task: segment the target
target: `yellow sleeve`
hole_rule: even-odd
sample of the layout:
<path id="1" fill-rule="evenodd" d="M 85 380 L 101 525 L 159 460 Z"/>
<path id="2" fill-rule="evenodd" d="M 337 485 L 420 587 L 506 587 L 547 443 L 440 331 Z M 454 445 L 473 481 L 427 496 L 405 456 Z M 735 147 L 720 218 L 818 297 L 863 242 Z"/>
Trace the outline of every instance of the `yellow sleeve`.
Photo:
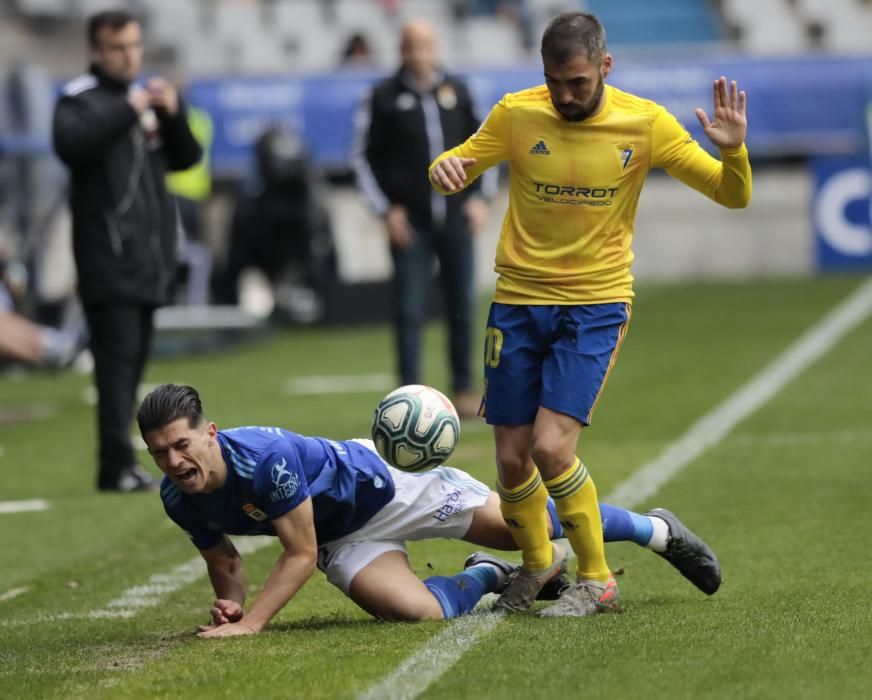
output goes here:
<path id="1" fill-rule="evenodd" d="M 751 199 L 752 189 L 752 177 L 748 153 L 744 144 L 737 148 L 720 150 L 721 162 L 711 156 L 695 141 L 674 116 L 661 107 L 653 119 L 652 167 L 662 168 L 672 176 L 720 204 L 729 208 L 742 208 L 747 206 Z"/>
<path id="2" fill-rule="evenodd" d="M 489 168 L 503 161 L 508 159 L 509 143 L 509 126 L 508 111 L 505 98 L 495 105 L 476 133 L 469 137 L 464 143 L 443 153 L 435 159 L 429 168 L 429 174 L 439 162 L 450 156 L 456 156 L 464 158 L 475 158 L 477 163 L 466 169 L 467 175 L 466 187 L 470 186 L 481 174 Z M 442 194 L 456 194 L 456 192 L 449 193 L 434 183 L 430 178 L 431 185 Z"/>

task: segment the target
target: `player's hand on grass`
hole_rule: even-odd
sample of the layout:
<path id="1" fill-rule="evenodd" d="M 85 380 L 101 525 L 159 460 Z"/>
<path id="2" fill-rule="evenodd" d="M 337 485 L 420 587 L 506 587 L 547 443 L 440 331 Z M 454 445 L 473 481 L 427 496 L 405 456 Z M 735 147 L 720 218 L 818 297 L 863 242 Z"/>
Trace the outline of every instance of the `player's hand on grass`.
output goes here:
<path id="1" fill-rule="evenodd" d="M 431 181 L 442 189 L 452 193 L 461 190 L 465 187 L 467 179 L 466 169 L 476 164 L 476 158 L 463 158 L 455 156 L 449 156 L 438 163 L 431 172 Z"/>
<path id="2" fill-rule="evenodd" d="M 730 81 L 728 90 L 727 79 L 723 76 L 714 81 L 713 98 L 714 111 L 711 123 L 706 113 L 702 108 L 697 108 L 695 112 L 707 136 L 713 144 L 720 148 L 737 148 L 744 143 L 747 129 L 746 110 L 746 92 L 738 90 L 736 81 Z"/>
<path id="3" fill-rule="evenodd" d="M 201 638 L 225 637 L 251 635 L 258 634 L 257 630 L 241 621 L 219 625 L 207 626 L 208 628 L 198 632 L 197 636 Z"/>
<path id="4" fill-rule="evenodd" d="M 224 599 L 217 599 L 211 608 L 210 613 L 212 620 L 212 624 L 198 626 L 198 632 L 205 632 L 226 624 L 238 622 L 243 616 L 243 609 L 241 605 L 235 601 Z"/>

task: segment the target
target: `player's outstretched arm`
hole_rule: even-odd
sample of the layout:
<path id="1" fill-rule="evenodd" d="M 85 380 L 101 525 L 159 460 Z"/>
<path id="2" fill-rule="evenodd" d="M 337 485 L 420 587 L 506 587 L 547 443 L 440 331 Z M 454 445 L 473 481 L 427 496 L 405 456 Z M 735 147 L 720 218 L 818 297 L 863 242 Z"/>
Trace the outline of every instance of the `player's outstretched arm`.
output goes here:
<path id="1" fill-rule="evenodd" d="M 738 148 L 744 143 L 747 130 L 746 107 L 746 95 L 744 91 L 739 91 L 735 80 L 728 82 L 726 77 L 722 76 L 713 83 L 713 110 L 712 121 L 709 121 L 708 116 L 703 108 L 698 108 L 694 111 L 706 135 L 716 147 L 723 149 Z"/>
<path id="2" fill-rule="evenodd" d="M 201 550 L 201 554 L 206 562 L 207 570 L 216 598 L 210 611 L 212 624 L 198 626 L 198 632 L 204 632 L 220 625 L 236 622 L 241 618 L 247 585 L 247 581 L 241 557 L 232 542 L 225 536 L 222 542 L 208 550 Z"/>
<path id="3" fill-rule="evenodd" d="M 253 602 L 249 610 L 236 621 L 219 625 L 199 633 L 199 637 L 219 637 L 245 635 L 258 633 L 296 593 L 311 576 L 316 567 L 317 547 L 311 498 L 307 498 L 289 512 L 271 521 L 284 548 L 263 588 Z"/>
<path id="4" fill-rule="evenodd" d="M 439 161 L 430 169 L 430 180 L 432 185 L 441 192 L 450 194 L 460 191 L 468 185 L 467 168 L 472 167 L 476 162 L 476 158 L 466 158 L 455 156 L 449 156 Z"/>

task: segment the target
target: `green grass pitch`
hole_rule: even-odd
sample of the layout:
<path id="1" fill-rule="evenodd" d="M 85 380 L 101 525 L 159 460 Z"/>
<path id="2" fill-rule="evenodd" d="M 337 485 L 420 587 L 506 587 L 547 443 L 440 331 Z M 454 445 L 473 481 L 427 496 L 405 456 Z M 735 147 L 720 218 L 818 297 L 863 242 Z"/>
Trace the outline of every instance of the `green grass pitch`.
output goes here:
<path id="1" fill-rule="evenodd" d="M 624 613 L 583 620 L 540 620 L 526 614 L 501 621 L 420 693 L 421 698 L 865 698 L 872 686 L 872 616 L 869 606 L 872 450 L 872 320 L 866 319 L 825 355 L 638 507 L 667 506 L 710 542 L 722 558 L 723 588 L 711 599 L 698 592 L 661 559 L 632 544 L 608 545 L 609 564 L 625 569 L 620 581 Z M 94 490 L 94 409 L 84 400 L 90 380 L 79 375 L 0 375 L 0 413 L 35 407 L 42 418 L 0 425 L 0 501 L 46 499 L 48 511 L 0 514 L 0 696 L 8 698 L 356 698 L 393 672 L 409 655 L 430 645 L 446 624 L 388 624 L 372 621 L 317 575 L 258 637 L 209 641 L 193 638 L 192 629 L 206 620 L 212 597 L 206 577 L 191 574 L 189 582 L 161 589 L 197 552 L 164 515 L 157 495 L 98 495 Z M 862 282 L 857 276 L 768 282 L 640 286 L 628 338 L 590 429 L 584 432 L 579 452 L 595 477 L 601 498 L 683 434 L 688 427 L 742 386 Z M 381 389 L 302 397 L 288 392 L 289 380 L 302 376 L 391 374 L 393 361 L 388 327 L 294 330 L 229 352 L 151 363 L 146 382 L 188 382 L 200 388 L 209 417 L 222 426 L 268 424 L 335 438 L 365 436 Z M 453 463 L 491 484 L 494 479 L 491 434 L 484 425 L 466 422 Z M 412 565 L 421 576 L 455 573 L 473 546 L 439 540 L 410 546 Z M 427 333 L 426 382 L 445 390 L 444 335 L 436 324 Z M 275 561 L 275 544 L 245 556 L 252 596 Z M 149 603 L 128 618 L 95 615 L 126 594 Z M 421 691 L 413 677 L 397 685 L 408 698 Z"/>

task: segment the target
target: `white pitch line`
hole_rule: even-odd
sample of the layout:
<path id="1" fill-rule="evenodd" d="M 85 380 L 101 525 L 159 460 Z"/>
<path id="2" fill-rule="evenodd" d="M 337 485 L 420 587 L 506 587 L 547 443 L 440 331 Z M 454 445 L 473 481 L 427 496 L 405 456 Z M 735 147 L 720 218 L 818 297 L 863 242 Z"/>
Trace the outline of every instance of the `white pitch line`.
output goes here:
<path id="1" fill-rule="evenodd" d="M 371 391 L 382 391 L 392 388 L 396 382 L 395 378 L 389 374 L 367 374 L 365 375 L 319 375 L 292 377 L 287 380 L 285 386 L 286 393 L 294 395 L 316 395 L 361 393 Z"/>
<path id="2" fill-rule="evenodd" d="M 0 595 L 0 602 L 4 602 L 10 600 L 19 596 L 29 591 L 31 589 L 28 587 L 17 587 L 8 590 Z"/>
<path id="3" fill-rule="evenodd" d="M 142 609 L 159 605 L 165 596 L 203 577 L 206 573 L 205 562 L 201 556 L 196 556 L 166 573 L 152 575 L 146 584 L 130 587 L 118 597 L 112 600 L 102 609 L 86 614 L 89 618 L 112 617 L 130 617 L 138 613 Z M 273 538 L 267 537 L 241 538 L 235 541 L 236 549 L 243 554 L 254 552 L 274 542 Z"/>
<path id="4" fill-rule="evenodd" d="M 683 436 L 669 446 L 659 456 L 640 467 L 605 500 L 614 505 L 628 508 L 653 496 L 662 485 L 711 446 L 722 440 L 735 426 L 767 402 L 789 383 L 834 347 L 839 341 L 872 313 L 872 278 L 870 278 L 808 330 L 783 353 L 722 403 L 691 426 Z"/>
<path id="5" fill-rule="evenodd" d="M 603 501 L 626 508 L 631 508 L 651 497 L 662 486 L 710 447 L 724 438 L 738 423 L 764 404 L 788 383 L 831 349 L 848 333 L 872 313 L 872 277 L 814 325 L 768 366 L 720 405 L 693 424 L 684 435 L 667 447 L 661 455 L 638 468 Z M 378 697 L 389 697 L 393 700 L 413 700 L 453 666 L 466 650 L 496 627 L 501 618 L 473 615 L 452 621 L 420 650 L 408 658 L 388 677 L 359 696 L 359 700 L 371 700 Z"/>
<path id="6" fill-rule="evenodd" d="M 503 613 L 484 612 L 471 614 L 459 618 L 448 625 L 416 653 L 408 657 L 387 677 L 358 696 L 359 700 L 404 700 L 415 697 L 426 689 L 457 661 L 463 654 L 481 638 L 493 630 L 504 616 Z"/>
<path id="7" fill-rule="evenodd" d="M 42 511 L 47 510 L 50 506 L 49 502 L 42 499 L 31 499 L 33 500 L 9 501 L 0 501 L 0 514 L 8 514 L 26 512 Z"/>
<path id="8" fill-rule="evenodd" d="M 75 619 L 96 619 L 129 618 L 133 617 L 146 608 L 158 606 L 165 596 L 201 578 L 206 575 L 206 566 L 201 556 L 197 556 L 165 573 L 153 574 L 146 583 L 128 588 L 118 597 L 112 600 L 101 609 L 80 613 L 45 614 L 38 617 L 21 620 L 0 621 L 0 627 Z M 242 554 L 252 553 L 274 542 L 274 538 L 264 536 L 239 538 L 234 540 L 235 548 Z"/>
<path id="9" fill-rule="evenodd" d="M 811 445 L 830 443 L 846 444 L 872 441 L 872 430 L 844 430 L 842 431 L 807 432 L 797 433 L 768 433 L 739 435 L 730 437 L 725 443 L 731 446 L 746 447 L 753 447 Z"/>

